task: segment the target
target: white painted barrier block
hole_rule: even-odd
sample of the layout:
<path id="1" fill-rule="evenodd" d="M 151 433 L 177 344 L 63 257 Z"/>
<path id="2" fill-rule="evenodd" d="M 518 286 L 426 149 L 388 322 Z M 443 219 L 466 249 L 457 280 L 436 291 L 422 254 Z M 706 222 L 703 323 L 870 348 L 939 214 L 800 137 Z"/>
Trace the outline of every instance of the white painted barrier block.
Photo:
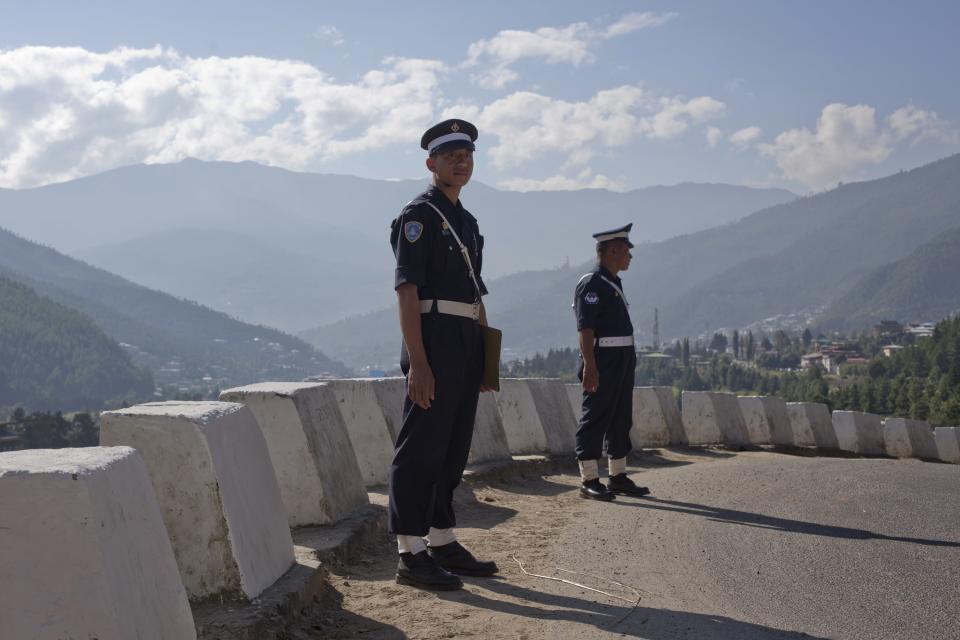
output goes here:
<path id="1" fill-rule="evenodd" d="M 792 432 L 792 445 L 798 447 L 816 447 L 816 440 L 805 405 L 808 403 L 796 402 L 791 402 L 786 404 Z"/>
<path id="2" fill-rule="evenodd" d="M 683 391 L 682 396 L 682 419 L 687 443 L 692 445 L 703 444 L 722 444 L 722 436 L 718 427 L 714 404 L 709 392 Z"/>
<path id="3" fill-rule="evenodd" d="M 881 455 L 884 451 L 882 418 L 874 414 L 850 411 L 833 411 L 832 419 L 839 449 L 845 451 L 865 455 Z"/>
<path id="4" fill-rule="evenodd" d="M 333 523 L 346 517 L 356 509 L 369 503 L 362 476 L 333 389 L 325 383 L 303 382 L 265 382 L 226 390 L 219 395 L 222 401 L 242 403 L 252 411 L 264 436 L 275 473 L 290 527 Z"/>
<path id="5" fill-rule="evenodd" d="M 380 486 L 387 482 L 394 449 L 394 441 L 373 384 L 370 379 L 338 379 L 325 381 L 332 388 L 340 409 L 366 487 Z"/>
<path id="6" fill-rule="evenodd" d="M 137 452 L 128 447 L 93 447 L 76 449 L 30 450 L 0 453 L 0 594 L 0 638 L 42 640 L 78 639 L 123 640 L 138 638 L 143 640 L 196 639 L 194 621 L 146 467 Z"/>
<path id="7" fill-rule="evenodd" d="M 525 379 L 502 379 L 500 392 L 494 392 L 511 454 L 542 454 L 548 452 L 547 438 L 536 407 L 530 388 Z"/>
<path id="8" fill-rule="evenodd" d="M 901 418 L 888 418 L 884 423 L 884 439 L 886 454 L 895 457 L 912 457 L 924 459 L 938 459 L 937 448 L 932 429 L 928 422 Z"/>
<path id="9" fill-rule="evenodd" d="M 764 403 L 765 397 L 761 396 L 741 396 L 738 399 L 750 439 L 751 443 L 756 444 L 768 444 L 772 443 L 771 436 L 770 424 L 767 409 Z"/>
<path id="10" fill-rule="evenodd" d="M 672 390 L 668 387 L 634 387 L 633 392 L 633 406 L 632 427 L 630 433 L 631 442 L 634 447 L 659 447 L 671 444 L 671 428 L 670 421 L 675 419 L 674 432 L 679 425 L 679 433 L 683 438 L 682 424 Z"/>
<path id="11" fill-rule="evenodd" d="M 572 453 L 575 449 L 575 434 L 579 417 L 575 418 L 569 404 L 569 400 L 565 387 L 559 379 L 541 378 L 530 378 L 525 381 L 529 385 L 534 404 L 547 440 L 547 452 L 554 454 L 561 454 Z"/>
<path id="12" fill-rule="evenodd" d="M 256 597 L 290 568 L 294 561 L 293 545 L 278 485 L 263 435 L 251 411 L 241 404 L 220 402 L 162 402 L 145 404 L 101 414 L 101 443 L 108 445 L 127 445 L 136 448 L 145 461 L 188 597 L 193 600 L 218 595 Z"/>
<path id="13" fill-rule="evenodd" d="M 683 410 L 682 417 L 687 439 L 689 444 L 724 444 L 735 447 L 748 446 L 750 442 L 745 422 L 736 396 L 728 393 L 689 391 L 684 391 L 682 397 Z"/>
<path id="14" fill-rule="evenodd" d="M 573 415 L 578 425 L 582 414 L 583 389 L 581 384 L 577 383 L 578 384 L 566 384 L 565 386 Z"/>
<path id="15" fill-rule="evenodd" d="M 493 392 L 480 393 L 468 462 L 470 465 L 499 460 L 510 460 L 511 455 L 502 419 Z"/>
<path id="16" fill-rule="evenodd" d="M 935 440 L 938 454 L 938 459 L 944 462 L 955 463 L 960 463 L 960 428 L 956 427 L 936 427 L 934 433 Z"/>
<path id="17" fill-rule="evenodd" d="M 829 451 L 837 451 L 839 448 L 829 409 L 826 405 L 821 403 L 803 402 L 799 403 L 789 403 L 788 411 L 792 421 L 796 421 L 802 424 L 801 431 L 805 431 L 808 429 L 813 438 L 813 446 L 819 449 Z"/>
<path id="18" fill-rule="evenodd" d="M 375 395 L 384 417 L 385 422 L 392 441 L 395 442 L 402 426 L 403 418 L 403 406 L 406 393 L 404 377 L 392 377 L 390 378 L 375 378 L 371 379 Z"/>

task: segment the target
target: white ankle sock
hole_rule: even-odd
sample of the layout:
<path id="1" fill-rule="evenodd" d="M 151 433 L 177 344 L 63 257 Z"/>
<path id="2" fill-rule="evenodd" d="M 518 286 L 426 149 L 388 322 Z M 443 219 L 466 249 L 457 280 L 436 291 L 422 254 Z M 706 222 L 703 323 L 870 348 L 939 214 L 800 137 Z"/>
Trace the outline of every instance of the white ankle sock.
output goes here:
<path id="1" fill-rule="evenodd" d="M 431 527 L 427 536 L 427 542 L 429 546 L 434 547 L 442 546 L 456 541 L 456 537 L 453 528 L 443 529 L 438 529 Z"/>
<path id="2" fill-rule="evenodd" d="M 400 553 L 410 553 L 415 554 L 425 550 L 426 548 L 424 541 L 420 536 L 397 535 L 398 549 Z"/>
<path id="3" fill-rule="evenodd" d="M 626 473 L 626 457 L 621 458 L 608 458 L 608 472 L 609 476 L 612 476 Z"/>
<path id="4" fill-rule="evenodd" d="M 599 469 L 598 460 L 578 460 L 582 481 L 586 482 L 586 481 L 599 478 Z"/>

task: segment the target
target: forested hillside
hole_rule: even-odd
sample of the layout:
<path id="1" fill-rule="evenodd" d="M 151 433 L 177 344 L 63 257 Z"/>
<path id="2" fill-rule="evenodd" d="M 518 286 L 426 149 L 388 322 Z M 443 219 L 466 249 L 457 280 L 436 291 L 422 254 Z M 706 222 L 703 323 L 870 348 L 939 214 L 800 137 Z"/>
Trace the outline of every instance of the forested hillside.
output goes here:
<path id="1" fill-rule="evenodd" d="M 98 410 L 149 398 L 155 388 L 150 373 L 135 366 L 122 348 L 99 329 L 86 315 L 40 296 L 29 288 L 0 276 L 0 408 L 22 405 L 29 409 Z"/>

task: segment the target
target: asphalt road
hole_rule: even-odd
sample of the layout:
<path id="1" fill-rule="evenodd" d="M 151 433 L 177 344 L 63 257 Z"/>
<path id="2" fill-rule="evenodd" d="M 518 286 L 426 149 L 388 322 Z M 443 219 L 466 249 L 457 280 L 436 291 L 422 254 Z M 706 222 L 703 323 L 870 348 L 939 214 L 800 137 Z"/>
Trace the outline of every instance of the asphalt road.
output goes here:
<path id="1" fill-rule="evenodd" d="M 960 466 L 881 459 L 814 458 L 751 452 L 723 459 L 724 453 L 706 454 L 717 456 L 709 462 L 653 469 L 633 474 L 654 490 L 651 499 L 618 498 L 613 504 L 591 503 L 576 525 L 564 527 L 555 555 L 642 591 L 641 605 L 617 625 L 618 614 L 630 608 L 596 612 L 594 629 L 589 629 L 589 618 L 576 621 L 577 633 L 569 621 L 552 623 L 543 629 L 545 637 L 724 638 L 786 639 L 800 632 L 816 637 L 872 640 L 889 639 L 960 639 Z"/>

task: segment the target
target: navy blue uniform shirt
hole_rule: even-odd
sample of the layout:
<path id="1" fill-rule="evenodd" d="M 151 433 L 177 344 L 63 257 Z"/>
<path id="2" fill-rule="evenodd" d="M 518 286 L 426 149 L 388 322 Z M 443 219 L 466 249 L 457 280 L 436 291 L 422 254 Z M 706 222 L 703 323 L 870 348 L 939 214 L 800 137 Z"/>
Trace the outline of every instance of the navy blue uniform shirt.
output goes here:
<path id="1" fill-rule="evenodd" d="M 574 309 L 577 321 L 577 330 L 593 329 L 597 338 L 606 337 L 633 336 L 633 328 L 625 302 L 620 293 L 609 283 L 613 283 L 622 290 L 622 283 L 619 277 L 614 276 L 602 266 L 598 266 L 592 273 L 583 277 L 576 287 L 574 303 Z"/>
<path id="2" fill-rule="evenodd" d="M 441 218 L 428 202 L 440 209 L 467 248 L 482 295 L 488 293 L 481 277 L 483 242 L 476 219 L 458 202 L 454 205 L 439 188 L 432 186 L 405 206 L 400 216 L 393 221 L 390 240 L 397 262 L 395 274 L 395 288 L 408 283 L 417 285 L 419 299 L 438 299 L 469 303 L 477 300 L 475 289 L 459 247 L 450 230 L 445 228 Z"/>

